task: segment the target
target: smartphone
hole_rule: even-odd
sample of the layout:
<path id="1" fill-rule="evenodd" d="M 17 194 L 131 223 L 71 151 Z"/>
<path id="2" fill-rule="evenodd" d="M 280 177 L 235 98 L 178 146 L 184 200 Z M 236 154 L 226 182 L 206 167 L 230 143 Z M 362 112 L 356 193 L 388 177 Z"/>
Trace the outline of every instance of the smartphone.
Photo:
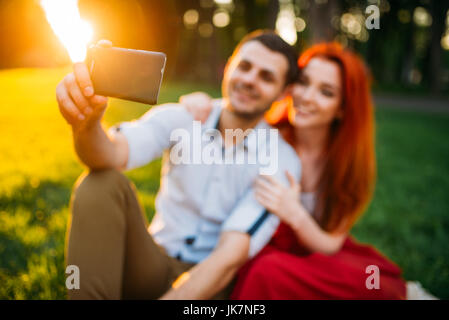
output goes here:
<path id="1" fill-rule="evenodd" d="M 101 95 L 139 102 L 152 105 L 156 105 L 166 62 L 166 57 L 165 53 L 130 49 L 116 47 L 104 48 L 96 46 L 89 49 L 86 62 L 89 69 L 95 93 Z"/>

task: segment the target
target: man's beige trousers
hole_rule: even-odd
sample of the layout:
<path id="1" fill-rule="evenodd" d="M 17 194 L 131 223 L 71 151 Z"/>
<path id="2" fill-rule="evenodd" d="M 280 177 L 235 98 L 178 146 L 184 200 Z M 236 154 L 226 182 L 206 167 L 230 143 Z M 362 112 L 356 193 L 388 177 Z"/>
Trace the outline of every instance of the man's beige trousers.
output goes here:
<path id="1" fill-rule="evenodd" d="M 66 265 L 75 265 L 79 268 L 80 282 L 80 288 L 67 290 L 69 299 L 157 299 L 170 289 L 171 285 L 183 272 L 187 271 L 194 265 L 180 261 L 168 255 L 162 247 L 156 244 L 147 229 L 148 225 L 138 200 L 135 186 L 121 173 L 115 170 L 103 170 L 83 173 L 76 182 L 72 195 L 70 207 L 72 213 L 67 234 L 66 251 Z M 215 299 L 225 299 L 229 297 L 233 285 L 229 286 L 217 295 Z"/>

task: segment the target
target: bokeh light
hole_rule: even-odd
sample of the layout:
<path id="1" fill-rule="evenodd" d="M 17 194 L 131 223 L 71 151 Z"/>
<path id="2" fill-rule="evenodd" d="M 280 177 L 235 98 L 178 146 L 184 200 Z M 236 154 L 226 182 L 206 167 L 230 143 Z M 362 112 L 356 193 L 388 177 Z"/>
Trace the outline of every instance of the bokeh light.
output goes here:
<path id="1" fill-rule="evenodd" d="M 361 42 L 367 42 L 369 39 L 369 34 L 365 26 L 365 16 L 358 10 L 351 10 L 353 11 L 343 14 L 340 20 L 340 26 L 342 31 L 346 33 L 347 37 L 351 39 L 355 39 Z"/>
<path id="2" fill-rule="evenodd" d="M 421 27 L 428 27 L 432 25 L 432 17 L 428 11 L 424 8 L 422 7 L 418 7 L 414 9 L 413 19 L 415 23 L 415 24 Z"/>
<path id="3" fill-rule="evenodd" d="M 216 27 L 221 28 L 228 26 L 230 22 L 230 17 L 229 13 L 225 10 L 220 10 L 220 9 L 216 11 L 213 16 L 213 23 Z"/>
<path id="4" fill-rule="evenodd" d="M 232 3 L 234 1 L 230 0 L 215 0 L 215 3 L 220 4 L 222 4 L 227 5 Z"/>
<path id="5" fill-rule="evenodd" d="M 349 33 L 354 36 L 360 33 L 362 29 L 362 27 L 360 19 L 358 19 L 357 15 L 350 13 L 345 13 L 341 18 L 341 24 L 343 31 Z"/>
<path id="6" fill-rule="evenodd" d="M 449 33 L 447 33 L 441 40 L 441 45 L 444 50 L 449 50 Z"/>
<path id="7" fill-rule="evenodd" d="M 297 41 L 297 34 L 296 19 L 293 4 L 289 1 L 285 0 L 280 3 L 280 9 L 277 17 L 276 24 L 276 30 L 281 37 L 288 43 L 293 46 Z"/>
<path id="8" fill-rule="evenodd" d="M 199 14 L 197 10 L 193 9 L 192 9 L 185 11 L 183 18 L 184 24 L 186 27 L 187 28 L 191 28 L 195 27 L 198 22 L 199 18 Z"/>

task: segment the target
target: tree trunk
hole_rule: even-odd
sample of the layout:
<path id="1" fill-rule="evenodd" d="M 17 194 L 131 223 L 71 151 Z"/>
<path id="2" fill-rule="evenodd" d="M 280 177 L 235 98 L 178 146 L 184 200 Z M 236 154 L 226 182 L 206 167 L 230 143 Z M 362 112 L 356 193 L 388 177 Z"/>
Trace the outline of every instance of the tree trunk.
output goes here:
<path id="1" fill-rule="evenodd" d="M 270 0 L 268 4 L 267 21 L 267 28 L 273 30 L 275 29 L 277 17 L 279 10 L 279 0 Z"/>
<path id="2" fill-rule="evenodd" d="M 429 57 L 427 69 L 428 77 L 430 84 L 430 88 L 432 93 L 437 94 L 441 92 L 442 88 L 441 74 L 442 54 L 441 39 L 445 31 L 445 25 L 446 13 L 449 8 L 449 5 L 444 1 L 431 1 L 431 13 L 433 20 L 431 28 L 431 39 L 429 49 Z"/>
<path id="3" fill-rule="evenodd" d="M 310 26 L 311 34 L 311 42 L 314 43 L 329 41 L 331 41 L 336 37 L 337 31 L 332 26 L 331 22 L 333 17 L 339 15 L 340 11 L 340 2 L 333 0 L 328 0 L 327 3 L 319 4 L 312 0 L 310 2 L 309 17 L 308 22 Z"/>

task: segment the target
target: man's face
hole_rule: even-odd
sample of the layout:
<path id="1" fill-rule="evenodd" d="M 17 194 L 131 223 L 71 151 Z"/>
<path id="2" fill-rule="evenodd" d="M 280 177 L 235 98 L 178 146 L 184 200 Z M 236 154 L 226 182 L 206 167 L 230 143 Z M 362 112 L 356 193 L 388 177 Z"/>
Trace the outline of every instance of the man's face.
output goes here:
<path id="1" fill-rule="evenodd" d="M 245 117 L 254 117 L 263 114 L 271 105 L 275 101 L 280 97 L 284 90 L 285 84 L 285 80 L 288 69 L 288 62 L 286 57 L 280 53 L 272 51 L 268 48 L 258 41 L 250 41 L 242 45 L 240 49 L 228 63 L 225 70 L 222 86 L 223 97 L 229 100 L 228 108 L 235 113 Z"/>

